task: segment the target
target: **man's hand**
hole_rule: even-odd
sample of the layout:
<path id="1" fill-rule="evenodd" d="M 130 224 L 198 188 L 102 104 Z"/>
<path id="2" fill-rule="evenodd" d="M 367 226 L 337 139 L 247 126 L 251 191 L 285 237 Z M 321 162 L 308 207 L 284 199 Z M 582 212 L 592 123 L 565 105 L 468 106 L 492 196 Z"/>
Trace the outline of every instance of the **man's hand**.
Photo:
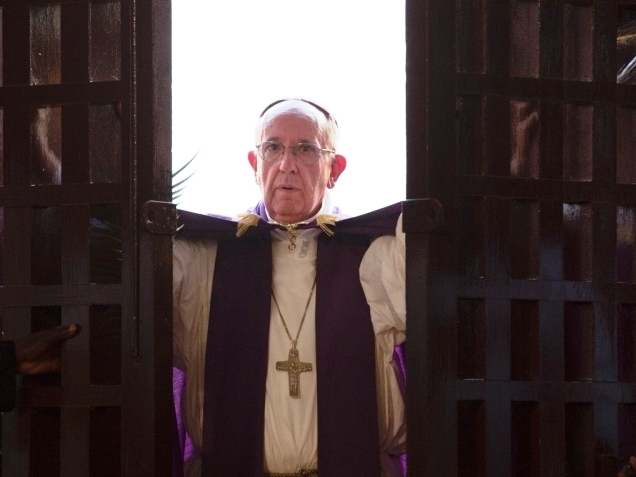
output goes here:
<path id="1" fill-rule="evenodd" d="M 79 333 L 81 328 L 76 324 L 71 324 L 37 332 L 20 339 L 15 339 L 16 360 L 18 373 L 27 374 L 36 374 L 53 372 L 59 370 L 62 346 L 65 341 L 73 337 Z"/>
<path id="2" fill-rule="evenodd" d="M 627 465 L 619 472 L 618 477 L 636 477 L 636 457 L 630 457 L 629 464 Z"/>

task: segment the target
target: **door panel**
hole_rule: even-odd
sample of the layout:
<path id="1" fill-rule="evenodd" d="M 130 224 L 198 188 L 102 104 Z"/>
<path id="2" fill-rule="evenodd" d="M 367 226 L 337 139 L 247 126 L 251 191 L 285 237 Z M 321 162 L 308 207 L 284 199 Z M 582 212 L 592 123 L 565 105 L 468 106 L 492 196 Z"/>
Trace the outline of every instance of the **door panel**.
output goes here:
<path id="1" fill-rule="evenodd" d="M 407 261 L 409 321 L 408 365 L 409 473 L 414 476 L 445 475 L 612 476 L 636 449 L 634 357 L 634 306 L 635 302 L 633 213 L 636 202 L 633 113 L 636 109 L 636 85 L 617 84 L 617 74 L 629 55 L 621 44 L 621 28 L 636 21 L 634 2 L 569 1 L 549 2 L 526 0 L 495 1 L 463 0 L 454 1 L 407 1 L 408 198 L 433 197 L 443 204 L 445 223 L 427 236 L 412 234 L 409 238 L 411 259 Z"/>
<path id="2" fill-rule="evenodd" d="M 170 3 L 166 1 L 122 1 L 0 2 L 2 25 L 2 85 L 0 93 L 2 128 L 0 182 L 0 315 L 5 340 L 59 324 L 80 323 L 83 332 L 65 345 L 61 374 L 21 378 L 18 409 L 2 416 L 2 476 L 151 476 L 171 474 L 171 322 L 170 309 L 171 235 L 150 236 L 140 218 L 141 205 L 149 200 L 165 200 L 170 197 Z"/>

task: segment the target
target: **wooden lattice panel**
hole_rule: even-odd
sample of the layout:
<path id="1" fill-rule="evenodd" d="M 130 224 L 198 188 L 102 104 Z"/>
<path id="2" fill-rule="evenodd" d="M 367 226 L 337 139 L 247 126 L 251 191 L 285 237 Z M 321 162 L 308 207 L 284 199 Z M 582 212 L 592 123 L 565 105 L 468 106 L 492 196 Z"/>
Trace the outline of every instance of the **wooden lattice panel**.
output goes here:
<path id="1" fill-rule="evenodd" d="M 427 115 L 414 110 L 411 117 L 426 124 L 426 157 L 428 184 L 423 190 L 412 180 L 409 195 L 435 197 L 444 205 L 445 225 L 428 237 L 427 312 L 414 324 L 416 336 L 409 332 L 410 365 L 425 378 L 412 386 L 425 397 L 421 402 L 411 401 L 409 462 L 412 475 L 505 476 L 615 476 L 619 468 L 636 450 L 634 355 L 636 317 L 635 222 L 636 191 L 634 187 L 636 86 L 617 83 L 617 74 L 628 55 L 616 45 L 620 27 L 636 21 L 636 5 L 632 2 L 510 0 L 506 1 L 459 0 L 452 5 L 430 1 L 427 19 Z"/>
<path id="2" fill-rule="evenodd" d="M 147 265 L 145 289 L 140 293 L 138 282 L 144 262 L 154 245 L 145 241 L 145 251 L 141 253 L 136 211 L 141 200 L 164 199 L 168 183 L 163 183 L 164 196 L 155 196 L 154 167 L 166 167 L 155 160 L 153 133 L 153 96 L 140 98 L 134 88 L 135 80 L 144 81 L 145 94 L 155 91 L 154 70 L 140 71 L 136 62 L 151 63 L 152 35 L 167 29 L 158 23 L 163 2 L 147 2 L 149 7 L 158 7 L 155 13 L 128 0 L 15 2 L 0 1 L 1 42 L 0 139 L 0 317 L 5 340 L 59 324 L 80 323 L 82 333 L 65 345 L 61 374 L 21 378 L 18 409 L 2 416 L 2 474 L 9 477 L 167 475 L 170 471 L 170 418 L 164 428 L 156 428 L 155 405 L 162 402 L 162 413 L 169 416 L 170 367 L 166 365 L 161 378 L 165 383 L 163 397 L 155 397 L 155 340 L 152 307 L 153 280 L 152 265 Z M 165 250 L 155 266 L 170 260 L 169 249 Z M 147 108 L 144 120 L 136 120 L 139 107 Z M 169 317 L 162 337 L 169 344 Z M 163 447 L 162 456 L 153 455 L 155 446 Z M 163 470 L 155 469 L 155 459 L 163 462 Z M 136 139 L 143 135 L 146 139 L 141 147 Z M 147 331 L 139 324 L 144 315 Z M 156 31 L 146 27 L 155 21 Z M 161 295 L 170 296 L 167 285 Z M 161 429 L 160 437 L 152 436 Z"/>

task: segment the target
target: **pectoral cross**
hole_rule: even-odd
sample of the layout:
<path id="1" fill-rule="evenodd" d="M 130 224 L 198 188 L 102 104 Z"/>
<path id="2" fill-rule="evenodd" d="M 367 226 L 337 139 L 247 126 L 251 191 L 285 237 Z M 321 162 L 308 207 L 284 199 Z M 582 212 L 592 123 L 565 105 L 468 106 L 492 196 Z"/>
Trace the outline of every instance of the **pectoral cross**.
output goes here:
<path id="1" fill-rule="evenodd" d="M 294 341 L 292 347 L 289 352 L 288 360 L 276 362 L 276 369 L 279 370 L 288 372 L 289 382 L 289 390 L 291 398 L 299 398 L 299 381 L 300 373 L 310 371 L 312 371 L 312 364 L 310 363 L 300 362 L 298 351 L 295 346 L 295 342 Z"/>

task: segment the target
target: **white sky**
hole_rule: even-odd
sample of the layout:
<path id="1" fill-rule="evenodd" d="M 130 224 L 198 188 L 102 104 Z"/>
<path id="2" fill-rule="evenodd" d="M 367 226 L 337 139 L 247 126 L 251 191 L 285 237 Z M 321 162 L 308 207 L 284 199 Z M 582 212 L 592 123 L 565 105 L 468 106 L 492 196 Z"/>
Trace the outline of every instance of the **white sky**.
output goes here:
<path id="1" fill-rule="evenodd" d="M 314 101 L 329 110 L 339 123 L 341 136 L 339 152 L 347 158 L 347 168 L 333 190 L 337 203 L 345 213 L 355 215 L 402 200 L 405 196 L 405 57 L 404 3 L 396 0 L 260 0 L 228 1 L 176 0 L 172 3 L 173 29 L 173 171 L 197 153 L 191 172 L 196 171 L 178 202 L 181 208 L 202 212 L 234 215 L 255 204 L 260 196 L 246 154 L 254 145 L 254 126 L 261 111 L 274 100 L 289 97 L 301 97 Z"/>

